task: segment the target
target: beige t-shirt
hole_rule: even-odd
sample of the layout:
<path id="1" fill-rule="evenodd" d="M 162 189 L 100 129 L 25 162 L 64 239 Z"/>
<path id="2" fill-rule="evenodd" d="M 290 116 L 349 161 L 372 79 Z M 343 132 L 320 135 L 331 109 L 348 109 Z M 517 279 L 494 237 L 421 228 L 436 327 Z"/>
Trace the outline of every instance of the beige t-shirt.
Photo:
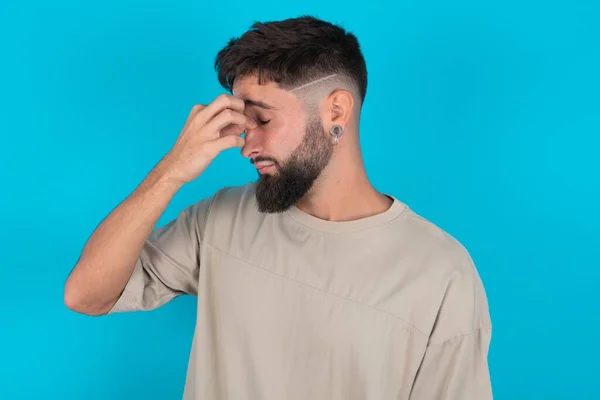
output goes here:
<path id="1" fill-rule="evenodd" d="M 169 224 L 155 230 L 147 241 L 128 284 L 111 313 L 154 309 L 182 294 L 197 295 L 197 318 L 183 399 L 284 400 L 492 400 L 487 358 L 491 334 L 491 324 L 485 291 L 471 258 L 465 248 L 449 235 L 396 199 L 389 210 L 378 215 L 350 222 L 330 222 L 316 218 L 295 208 L 281 214 L 261 214 L 257 210 L 253 183 L 240 187 L 226 188 L 184 210 Z"/>

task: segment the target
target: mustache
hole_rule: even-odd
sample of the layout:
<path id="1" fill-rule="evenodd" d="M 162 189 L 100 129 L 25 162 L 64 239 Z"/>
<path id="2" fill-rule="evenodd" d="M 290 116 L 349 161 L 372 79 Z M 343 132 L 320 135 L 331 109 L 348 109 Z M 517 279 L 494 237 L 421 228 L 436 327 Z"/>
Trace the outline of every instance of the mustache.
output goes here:
<path id="1" fill-rule="evenodd" d="M 255 158 L 250 160 L 251 164 L 254 164 L 258 162 L 271 162 L 278 166 L 279 164 L 277 160 L 271 157 L 265 156 L 258 156 Z"/>

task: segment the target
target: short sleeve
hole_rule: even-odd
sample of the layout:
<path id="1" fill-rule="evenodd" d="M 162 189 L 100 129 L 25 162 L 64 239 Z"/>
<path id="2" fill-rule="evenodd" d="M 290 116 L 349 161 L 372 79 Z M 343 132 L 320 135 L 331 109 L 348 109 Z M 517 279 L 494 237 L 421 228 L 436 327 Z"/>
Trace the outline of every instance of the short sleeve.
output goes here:
<path id="1" fill-rule="evenodd" d="M 462 247 L 456 258 L 449 258 L 454 265 L 454 271 L 449 277 L 424 356 L 414 382 L 410 400 L 492 400 L 492 389 L 488 365 L 488 353 L 491 340 L 492 326 L 485 288 L 471 257 Z"/>
<path id="2" fill-rule="evenodd" d="M 200 261 L 200 251 L 203 238 L 204 227 L 210 205 L 211 199 L 205 199 L 181 211 L 177 217 L 161 227 L 155 229 L 145 241 L 133 271 L 125 287 L 118 300 L 109 313 L 136 311 L 147 311 L 155 309 L 163 305 L 180 295 L 187 294 L 197 296 Z"/>
<path id="3" fill-rule="evenodd" d="M 442 343 L 429 346 L 417 375 L 410 397 L 411 400 L 492 400 L 493 398 L 487 360 L 488 351 L 491 338 L 491 328 L 481 328 L 470 334 L 454 338 Z"/>

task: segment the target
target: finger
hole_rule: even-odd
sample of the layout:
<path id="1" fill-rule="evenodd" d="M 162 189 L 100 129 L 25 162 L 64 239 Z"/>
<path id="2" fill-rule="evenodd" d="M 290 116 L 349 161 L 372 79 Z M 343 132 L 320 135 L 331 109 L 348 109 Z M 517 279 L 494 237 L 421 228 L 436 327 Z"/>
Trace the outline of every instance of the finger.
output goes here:
<path id="1" fill-rule="evenodd" d="M 228 125 L 220 131 L 220 136 L 223 137 L 231 135 L 238 135 L 238 136 L 244 133 L 247 128 L 245 126 L 241 125 Z"/>
<path id="2" fill-rule="evenodd" d="M 230 109 L 239 113 L 243 113 L 245 106 L 244 102 L 242 99 L 232 96 L 226 94 L 222 94 L 207 106 L 200 111 L 197 117 L 200 126 L 204 125 L 221 113 L 223 110 Z"/>
<path id="3" fill-rule="evenodd" d="M 226 109 L 220 113 L 208 123 L 205 127 L 208 131 L 218 136 L 221 130 L 231 125 L 239 125 L 245 128 L 253 129 L 257 127 L 256 122 L 247 116 L 238 112 L 234 111 L 230 109 Z"/>
<path id="4" fill-rule="evenodd" d="M 190 111 L 187 119 L 185 123 L 185 127 L 186 126 L 192 121 L 193 121 L 197 114 L 199 114 L 199 112 L 206 108 L 206 106 L 201 104 L 197 104 L 193 106 Z"/>
<path id="5" fill-rule="evenodd" d="M 227 136 L 213 140 L 207 144 L 210 148 L 216 154 L 227 149 L 234 148 L 239 148 L 243 147 L 245 143 L 245 139 L 240 136 L 235 135 Z"/>

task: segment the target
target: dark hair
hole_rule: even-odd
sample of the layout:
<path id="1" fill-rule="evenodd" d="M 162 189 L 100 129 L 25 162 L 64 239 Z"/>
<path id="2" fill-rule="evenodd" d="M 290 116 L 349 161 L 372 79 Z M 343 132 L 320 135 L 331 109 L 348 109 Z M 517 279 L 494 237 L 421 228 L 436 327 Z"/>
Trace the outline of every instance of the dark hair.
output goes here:
<path id="1" fill-rule="evenodd" d="M 367 82 L 366 64 L 356 36 L 333 24 L 310 16 L 303 16 L 279 21 L 255 22 L 248 31 L 238 38 L 232 38 L 229 42 L 218 54 L 215 61 L 215 66 L 220 84 L 227 90 L 231 92 L 234 81 L 240 77 L 256 74 L 260 85 L 270 80 L 285 88 L 307 83 L 314 79 L 335 73 L 347 76 L 354 82 L 363 102 L 366 94 Z"/>

